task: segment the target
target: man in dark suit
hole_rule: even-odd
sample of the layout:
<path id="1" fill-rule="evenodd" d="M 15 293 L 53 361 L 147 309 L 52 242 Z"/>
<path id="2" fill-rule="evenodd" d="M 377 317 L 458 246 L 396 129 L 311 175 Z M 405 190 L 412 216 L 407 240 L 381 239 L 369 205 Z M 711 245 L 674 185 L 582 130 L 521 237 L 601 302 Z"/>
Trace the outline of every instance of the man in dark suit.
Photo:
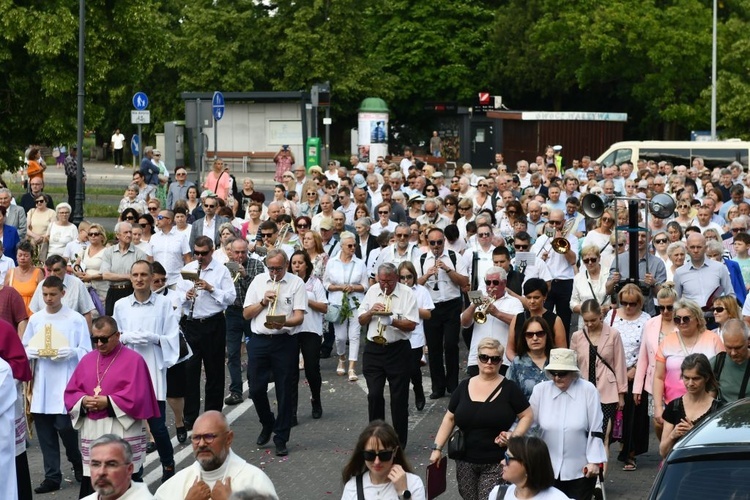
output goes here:
<path id="1" fill-rule="evenodd" d="M 196 220 L 192 225 L 189 242 L 190 248 L 194 248 L 196 238 L 203 235 L 208 236 L 214 243 L 214 247 L 220 241 L 219 230 L 222 224 L 229 221 L 226 217 L 216 215 L 218 207 L 218 200 L 217 195 L 210 191 L 203 192 L 202 200 L 205 216 Z"/>

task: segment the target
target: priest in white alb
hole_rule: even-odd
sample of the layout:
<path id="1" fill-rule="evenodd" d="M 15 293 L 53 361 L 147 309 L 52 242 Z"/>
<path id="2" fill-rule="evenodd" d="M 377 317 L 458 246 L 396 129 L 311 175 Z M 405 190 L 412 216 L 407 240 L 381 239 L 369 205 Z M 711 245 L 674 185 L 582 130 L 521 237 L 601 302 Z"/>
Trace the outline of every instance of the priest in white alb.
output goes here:
<path id="1" fill-rule="evenodd" d="M 136 481 L 142 474 L 141 468 L 145 457 L 146 441 L 146 420 L 160 414 L 159 406 L 155 396 L 147 364 L 141 355 L 131 349 L 126 348 L 120 341 L 120 335 L 116 322 L 110 316 L 101 316 L 94 321 L 91 340 L 97 349 L 83 357 L 72 375 L 65 391 L 65 403 L 75 428 L 80 430 L 84 469 L 84 479 L 81 484 L 80 499 L 92 493 L 89 464 L 91 442 L 105 434 L 114 434 L 123 438 L 131 445 Z"/>
<path id="2" fill-rule="evenodd" d="M 18 500 L 18 490 L 15 478 L 16 473 L 15 460 L 15 416 L 16 390 L 14 376 L 10 365 L 0 357 L 0 469 L 5 480 L 0 482 L 0 498 L 8 500 Z"/>

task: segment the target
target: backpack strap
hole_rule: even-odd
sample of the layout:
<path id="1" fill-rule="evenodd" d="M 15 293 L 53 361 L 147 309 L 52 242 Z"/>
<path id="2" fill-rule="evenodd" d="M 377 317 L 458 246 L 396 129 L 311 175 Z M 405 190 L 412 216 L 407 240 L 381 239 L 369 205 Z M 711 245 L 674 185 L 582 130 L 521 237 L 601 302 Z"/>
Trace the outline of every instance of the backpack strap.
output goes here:
<path id="1" fill-rule="evenodd" d="M 365 497 L 364 492 L 363 479 L 364 473 L 363 473 L 356 476 L 357 498 L 359 500 L 366 500 Z"/>
<path id="2" fill-rule="evenodd" d="M 717 382 L 719 383 L 722 370 L 725 363 L 726 357 L 726 351 L 722 351 L 715 356 L 715 360 L 714 367 L 713 371 Z"/>
<path id="3" fill-rule="evenodd" d="M 738 399 L 742 399 L 746 397 L 746 393 L 749 379 L 750 379 L 750 362 L 748 362 L 746 368 L 743 378 L 743 380 L 739 390 Z"/>

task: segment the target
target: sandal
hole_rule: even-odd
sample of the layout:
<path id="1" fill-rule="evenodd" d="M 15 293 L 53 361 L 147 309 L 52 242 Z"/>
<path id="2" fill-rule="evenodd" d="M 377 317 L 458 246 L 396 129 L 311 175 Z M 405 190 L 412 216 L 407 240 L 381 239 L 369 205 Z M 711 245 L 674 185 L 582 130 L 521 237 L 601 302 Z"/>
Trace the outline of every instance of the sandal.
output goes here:
<path id="1" fill-rule="evenodd" d="M 626 461 L 624 466 L 622 470 L 625 471 L 636 471 L 637 469 L 637 465 L 635 459 L 630 458 Z"/>

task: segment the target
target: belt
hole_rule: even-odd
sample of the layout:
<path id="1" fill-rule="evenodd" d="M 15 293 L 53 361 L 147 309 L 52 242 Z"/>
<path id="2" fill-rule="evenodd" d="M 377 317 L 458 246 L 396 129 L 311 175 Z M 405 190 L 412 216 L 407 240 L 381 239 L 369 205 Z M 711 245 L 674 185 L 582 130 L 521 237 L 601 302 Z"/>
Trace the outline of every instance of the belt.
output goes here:
<path id="1" fill-rule="evenodd" d="M 461 301 L 462 299 L 462 297 L 456 297 L 458 298 L 448 299 L 443 301 L 437 302 L 434 303 L 436 304 L 445 304 L 457 301 Z"/>
<path id="2" fill-rule="evenodd" d="M 224 314 L 220 312 L 213 315 L 207 317 L 201 318 L 190 318 L 186 316 L 185 317 L 186 321 L 202 323 L 214 320 L 218 318 L 220 316 Z"/>
<path id="3" fill-rule="evenodd" d="M 551 281 L 556 282 L 562 282 L 573 281 L 572 277 L 571 279 L 554 279 Z"/>
<path id="4" fill-rule="evenodd" d="M 110 289 L 120 290 L 132 288 L 132 283 L 127 282 L 125 283 L 116 283 L 110 284 Z"/>
<path id="5" fill-rule="evenodd" d="M 408 342 L 408 340 L 406 339 L 401 339 L 391 342 L 387 342 L 383 344 L 377 343 L 370 339 L 366 339 L 369 346 L 380 347 L 387 347 L 392 346 L 401 342 Z"/>

